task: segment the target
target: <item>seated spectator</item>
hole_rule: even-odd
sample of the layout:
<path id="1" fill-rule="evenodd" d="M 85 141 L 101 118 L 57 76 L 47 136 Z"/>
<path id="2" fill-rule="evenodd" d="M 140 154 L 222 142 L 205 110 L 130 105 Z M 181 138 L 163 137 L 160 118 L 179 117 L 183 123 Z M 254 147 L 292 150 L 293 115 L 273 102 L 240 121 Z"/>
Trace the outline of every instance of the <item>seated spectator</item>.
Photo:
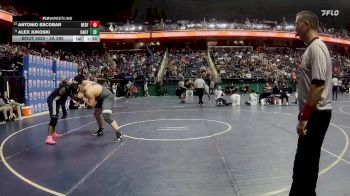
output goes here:
<path id="1" fill-rule="evenodd" d="M 5 91 L 4 94 L 3 99 L 6 105 L 11 106 L 13 111 L 16 111 L 17 115 L 17 119 L 19 120 L 23 120 L 23 118 L 21 112 L 21 106 L 24 106 L 24 104 L 21 104 L 11 99 L 10 101 L 9 96 L 7 91 Z"/>
<path id="2" fill-rule="evenodd" d="M 228 94 L 232 94 L 233 92 L 236 88 L 232 82 L 230 85 L 225 87 L 225 93 Z"/>
<path id="3" fill-rule="evenodd" d="M 241 97 L 242 96 L 237 93 L 237 90 L 233 90 L 232 92 L 233 94 L 231 96 L 231 100 L 232 106 L 237 106 L 241 105 L 240 103 Z"/>
<path id="4" fill-rule="evenodd" d="M 245 94 L 248 93 L 250 93 L 250 88 L 248 84 L 244 84 L 241 89 L 241 92 Z"/>
<path id="5" fill-rule="evenodd" d="M 14 120 L 13 115 L 13 110 L 12 106 L 5 104 L 4 100 L 0 97 L 0 112 L 3 112 L 4 118 L 5 121 L 9 121 Z M 9 117 L 8 115 L 7 111 L 8 112 L 10 113 Z"/>
<path id="6" fill-rule="evenodd" d="M 270 95 L 271 97 L 272 92 L 272 88 L 268 82 L 267 82 L 264 87 L 264 91 L 261 95 L 260 93 L 259 100 L 260 103 L 261 99 L 265 99 L 269 97 Z"/>
<path id="7" fill-rule="evenodd" d="M 227 101 L 223 98 L 224 94 L 223 90 L 222 92 L 222 88 L 221 86 L 217 86 L 219 87 L 214 91 L 216 103 L 217 103 L 219 106 L 221 102 L 222 104 L 223 105 L 228 105 Z"/>
<path id="8" fill-rule="evenodd" d="M 258 101 L 258 95 L 253 91 L 255 90 L 251 90 L 251 93 L 249 95 L 249 101 L 246 102 L 246 105 L 257 105 Z"/>
<path id="9" fill-rule="evenodd" d="M 280 95 L 280 89 L 279 91 L 278 86 L 274 86 L 272 90 L 272 94 L 275 95 Z"/>
<path id="10" fill-rule="evenodd" d="M 289 103 L 289 98 L 290 94 L 288 94 L 288 87 L 285 82 L 284 84 L 283 82 L 280 92 L 281 96 L 280 97 L 283 103 L 283 99 L 287 100 L 286 101 L 285 104 L 288 105 Z"/>

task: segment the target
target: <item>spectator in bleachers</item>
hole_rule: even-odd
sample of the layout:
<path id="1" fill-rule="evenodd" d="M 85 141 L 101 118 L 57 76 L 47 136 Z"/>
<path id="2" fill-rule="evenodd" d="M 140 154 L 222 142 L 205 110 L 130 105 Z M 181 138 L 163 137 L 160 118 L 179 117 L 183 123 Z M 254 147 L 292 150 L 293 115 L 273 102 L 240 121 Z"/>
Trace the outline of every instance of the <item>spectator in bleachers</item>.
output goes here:
<path id="1" fill-rule="evenodd" d="M 181 49 L 171 49 L 169 52 L 169 63 L 166 69 L 166 74 L 169 79 L 178 79 L 183 76 L 186 78 L 198 78 L 200 73 L 203 74 L 204 79 L 205 78 L 209 78 L 210 76 L 210 72 L 208 63 L 205 58 L 205 53 L 201 51 L 197 50 L 193 50 L 189 48 L 185 48 Z"/>
<path id="2" fill-rule="evenodd" d="M 91 80 L 104 79 L 110 74 L 116 78 L 125 80 L 125 76 L 135 79 L 151 81 L 157 78 L 157 74 L 163 57 L 163 52 L 154 50 L 142 50 L 132 51 L 128 50 L 120 51 L 102 52 L 95 49 L 91 51 L 79 50 L 75 51 L 71 50 L 56 49 L 52 50 L 35 47 L 34 44 L 23 45 L 7 44 L 0 44 L 0 66 L 19 74 L 21 73 L 23 56 L 28 54 L 37 55 L 53 59 L 67 60 L 78 63 L 80 72 L 84 73 Z M 232 48 L 210 48 L 210 55 L 218 71 L 222 70 L 221 78 L 254 78 L 281 81 L 297 81 L 298 69 L 296 65 L 300 64 L 302 49 L 292 49 L 283 47 L 267 48 L 258 48 L 253 51 L 253 47 L 243 46 Z M 166 72 L 170 79 L 175 79 L 184 76 L 186 79 L 198 77 L 198 69 L 205 73 L 203 78 L 210 78 L 210 73 L 209 66 L 206 60 L 206 54 L 202 51 L 189 48 L 184 49 L 173 49 L 169 50 L 169 63 L 166 68 Z M 350 57 L 333 53 L 332 58 L 334 72 L 341 78 L 350 76 Z M 341 89 L 348 89 L 345 83 Z M 112 62 L 108 60 L 112 58 Z M 3 75 L 7 73 L 2 72 Z"/>
<path id="3" fill-rule="evenodd" d="M 122 24 L 115 22 L 109 22 L 104 25 L 100 27 L 102 32 L 147 32 L 151 30 L 155 31 L 168 30 L 194 30 L 221 29 L 234 29 L 257 30 L 278 31 L 282 31 L 293 32 L 295 28 L 294 24 L 286 21 L 284 16 L 282 21 L 271 21 L 270 19 L 260 18 L 262 19 L 252 18 L 246 18 L 243 20 L 236 18 L 231 21 L 226 21 L 218 20 L 214 18 L 208 20 L 200 21 L 185 21 L 180 24 L 173 20 L 166 19 L 162 18 L 156 18 L 153 22 L 147 21 L 142 25 L 140 24 L 136 24 L 132 21 L 128 20 L 126 24 Z M 349 31 L 345 29 L 341 28 L 336 28 L 328 27 L 324 24 L 320 24 L 320 33 L 333 37 L 349 39 L 350 35 Z M 17 16 L 24 15 L 38 15 L 37 13 L 31 12 L 30 13 L 26 10 L 21 9 L 10 4 L 1 5 L 0 9 L 11 13 Z"/>
<path id="4" fill-rule="evenodd" d="M 295 28 L 294 23 L 286 21 L 284 16 L 282 21 L 272 21 L 267 19 L 247 18 L 243 20 L 237 18 L 230 21 L 224 21 L 218 20 L 214 18 L 208 20 L 200 21 L 182 21 L 180 25 L 176 21 L 170 20 L 159 19 L 154 20 L 154 24 L 149 23 L 151 22 L 146 21 L 144 25 L 138 25 L 128 22 L 125 24 L 118 24 L 118 25 L 114 22 L 109 22 L 105 25 L 101 27 L 101 31 L 120 32 L 142 32 L 147 31 L 178 30 L 199 30 L 218 29 L 216 30 L 225 29 L 262 30 L 273 31 L 282 31 L 293 32 Z M 331 28 L 324 24 L 320 24 L 320 29 L 321 33 L 329 36 L 342 38 L 349 39 L 349 33 L 347 30 L 339 28 Z"/>

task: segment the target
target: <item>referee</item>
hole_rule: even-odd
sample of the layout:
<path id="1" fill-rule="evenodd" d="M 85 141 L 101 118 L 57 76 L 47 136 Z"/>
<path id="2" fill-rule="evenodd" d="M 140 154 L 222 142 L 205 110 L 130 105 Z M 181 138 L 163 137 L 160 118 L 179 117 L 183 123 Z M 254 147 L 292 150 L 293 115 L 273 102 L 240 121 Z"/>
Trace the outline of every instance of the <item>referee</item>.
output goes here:
<path id="1" fill-rule="evenodd" d="M 289 195 L 292 196 L 300 196 L 304 195 L 311 196 L 316 196 L 316 187 L 319 169 L 319 163 L 321 147 L 330 122 L 331 116 L 332 68 L 330 56 L 327 46 L 318 38 L 318 34 L 319 22 L 317 16 L 313 13 L 309 11 L 303 11 L 296 14 L 295 30 L 300 39 L 306 43 L 307 47 L 302 59 L 300 77 L 298 88 L 298 94 L 299 108 L 300 112 L 298 118 L 299 122 L 296 128 L 299 136 L 297 150 L 295 157 L 293 172 L 293 181 Z"/>
<path id="2" fill-rule="evenodd" d="M 202 75 L 200 73 L 199 78 L 196 79 L 194 83 L 195 88 L 198 96 L 199 97 L 199 101 L 198 104 L 202 105 L 203 103 L 202 97 L 203 97 L 205 85 L 205 81 L 202 79 Z"/>

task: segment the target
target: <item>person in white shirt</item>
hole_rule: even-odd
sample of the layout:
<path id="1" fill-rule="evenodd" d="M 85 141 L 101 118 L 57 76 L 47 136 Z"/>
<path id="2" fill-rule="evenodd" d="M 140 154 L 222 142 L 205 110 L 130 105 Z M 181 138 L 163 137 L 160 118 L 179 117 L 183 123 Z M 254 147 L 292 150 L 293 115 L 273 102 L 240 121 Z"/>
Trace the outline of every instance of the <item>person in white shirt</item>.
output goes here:
<path id="1" fill-rule="evenodd" d="M 236 89 L 233 89 L 232 91 L 233 93 L 230 98 L 231 98 L 232 107 L 233 106 L 240 106 L 240 102 L 241 96 L 238 94 Z"/>
<path id="2" fill-rule="evenodd" d="M 148 89 L 148 83 L 149 82 L 145 81 L 144 86 L 144 96 L 149 96 Z"/>
<path id="3" fill-rule="evenodd" d="M 253 91 L 255 90 L 251 90 L 251 93 L 249 95 L 249 99 L 250 97 L 249 101 L 246 102 L 246 105 L 257 105 L 258 103 L 258 95 Z"/>
<path id="4" fill-rule="evenodd" d="M 339 81 L 337 77 L 334 76 L 332 79 L 332 90 L 333 98 L 332 98 L 333 100 L 337 100 L 338 89 L 338 85 Z"/>
<path id="5" fill-rule="evenodd" d="M 226 100 L 222 97 L 224 96 L 224 92 L 222 90 L 221 86 L 217 86 L 219 87 L 214 91 L 215 97 L 215 99 L 217 103 L 222 102 L 223 105 L 226 105 Z"/>
<path id="6" fill-rule="evenodd" d="M 299 112 L 296 130 L 299 137 L 294 162 L 292 179 L 293 181 L 290 189 L 289 196 L 316 196 L 316 187 L 319 174 L 321 148 L 328 129 L 332 114 L 331 94 L 332 84 L 332 63 L 331 56 L 326 44 L 318 38 L 319 22 L 318 18 L 315 13 L 308 11 L 297 12 L 295 23 L 295 31 L 300 40 L 305 42 L 307 47 L 302 56 L 299 72 L 300 76 L 298 80 L 298 94 Z"/>
<path id="7" fill-rule="evenodd" d="M 194 83 L 194 86 L 196 90 L 197 94 L 199 98 L 199 100 L 198 104 L 203 104 L 203 100 L 202 99 L 204 91 L 205 85 L 205 81 L 203 80 L 201 75 L 200 74 L 199 78 L 196 79 Z"/>

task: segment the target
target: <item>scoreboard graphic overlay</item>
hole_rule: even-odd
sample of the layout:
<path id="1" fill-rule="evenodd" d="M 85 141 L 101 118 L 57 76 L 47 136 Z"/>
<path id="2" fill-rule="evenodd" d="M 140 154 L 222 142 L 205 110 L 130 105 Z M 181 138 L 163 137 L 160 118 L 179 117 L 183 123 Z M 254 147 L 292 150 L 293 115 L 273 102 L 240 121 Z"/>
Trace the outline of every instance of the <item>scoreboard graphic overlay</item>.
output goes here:
<path id="1" fill-rule="evenodd" d="M 50 16 L 38 17 L 18 16 L 14 16 L 13 19 L 12 38 L 12 42 L 100 42 L 100 21 L 94 20 L 83 20 L 77 17 Z"/>

